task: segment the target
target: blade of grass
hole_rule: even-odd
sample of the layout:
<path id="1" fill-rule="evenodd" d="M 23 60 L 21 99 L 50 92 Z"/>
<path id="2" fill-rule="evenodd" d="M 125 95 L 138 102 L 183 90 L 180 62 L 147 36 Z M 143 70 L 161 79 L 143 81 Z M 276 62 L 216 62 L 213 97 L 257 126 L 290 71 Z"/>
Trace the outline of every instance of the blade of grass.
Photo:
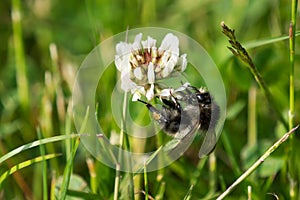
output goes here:
<path id="1" fill-rule="evenodd" d="M 191 194 L 194 187 L 194 185 L 191 185 L 186 195 L 185 194 L 184 200 L 190 200 L 191 198 Z"/>
<path id="2" fill-rule="evenodd" d="M 295 110 L 295 106 L 294 99 L 295 101 L 294 92 L 294 75 L 295 55 L 295 32 L 296 26 L 297 6 L 297 0 L 293 0 L 292 3 L 292 14 L 291 18 L 292 18 L 290 25 L 289 32 L 289 39 L 290 59 L 290 97 L 289 95 L 290 102 L 289 121 L 289 128 L 293 127 L 294 114 Z"/>
<path id="3" fill-rule="evenodd" d="M 64 171 L 63 180 L 61 186 L 60 199 L 62 200 L 66 199 L 67 191 L 69 184 L 72 172 L 74 161 L 75 156 L 81 139 L 77 138 L 74 143 L 72 150 L 72 153 L 70 159 L 68 161 Z"/>
<path id="4" fill-rule="evenodd" d="M 247 187 L 247 192 L 248 196 L 247 200 L 252 200 L 252 187 L 250 186 Z"/>
<path id="5" fill-rule="evenodd" d="M 71 120 L 72 122 L 71 118 L 72 106 L 71 102 L 68 103 L 67 113 L 65 121 L 65 133 L 66 135 L 70 135 L 71 133 Z M 65 140 L 66 158 L 67 161 L 70 157 L 71 147 L 71 139 L 66 139 L 68 140 Z"/>
<path id="6" fill-rule="evenodd" d="M 156 178 L 157 186 L 160 188 L 158 189 L 160 192 L 164 192 L 166 190 L 161 190 L 160 187 L 162 187 L 162 182 L 163 184 L 164 182 L 165 170 L 165 168 L 160 168 L 158 171 Z M 156 134 L 156 145 L 158 148 L 159 150 L 163 145 L 164 135 L 162 134 Z M 161 157 L 158 158 L 159 165 L 164 162 L 163 158 Z M 162 193 L 158 193 L 161 198 L 163 199 L 164 194 Z M 156 133 L 158 128 L 156 125 L 155 125 Z M 155 104 L 157 104 L 157 100 L 155 98 Z M 165 187 L 165 185 L 163 186 L 164 187 Z M 164 189 L 166 188 L 162 188 Z"/>
<path id="7" fill-rule="evenodd" d="M 43 181 L 42 179 L 43 185 L 43 199 L 46 200 L 48 199 L 48 192 L 47 175 L 47 164 L 46 160 L 43 160 L 42 165 L 42 171 Z M 40 145 L 40 150 L 41 156 L 45 156 L 46 152 L 45 147 L 44 145 Z M 42 138 L 42 134 L 39 127 L 38 129 L 37 127 L 37 132 L 39 140 L 43 139 Z"/>
<path id="8" fill-rule="evenodd" d="M 13 174 L 12 175 L 14 180 L 17 186 L 21 188 L 23 193 L 25 197 L 25 198 L 32 199 L 33 195 L 33 193 L 32 189 L 28 184 L 24 177 L 21 173 L 22 172 L 17 171 Z M 0 140 L 0 154 L 3 154 L 7 152 L 6 146 L 3 144 L 4 140 Z M 14 166 L 13 161 L 14 160 L 8 160 L 2 165 L 6 165 L 8 168 L 12 168 Z"/>
<path id="9" fill-rule="evenodd" d="M 234 156 L 235 154 L 233 152 L 232 146 L 230 142 L 230 139 L 228 138 L 228 134 L 224 129 L 223 132 L 221 136 L 224 147 L 224 148 L 227 153 L 226 155 L 228 156 L 230 163 L 231 164 L 235 175 L 239 175 L 241 172 L 241 170 L 238 164 L 237 160 Z"/>
<path id="10" fill-rule="evenodd" d="M 159 186 L 158 191 L 155 197 L 155 200 L 163 200 L 164 198 L 166 184 L 165 181 L 162 181 Z"/>
<path id="11" fill-rule="evenodd" d="M 258 40 L 248 42 L 244 44 L 244 47 L 247 49 L 255 48 L 258 47 L 270 44 L 274 44 L 274 43 L 286 40 L 287 40 L 291 37 L 288 35 L 283 35 L 285 36 L 280 36 L 269 38 Z M 300 31 L 298 31 L 295 33 L 295 37 L 298 37 L 300 35 Z"/>
<path id="12" fill-rule="evenodd" d="M 76 139 L 73 146 L 71 156 L 68 161 L 65 168 L 63 176 L 62 185 L 61 183 L 60 199 L 64 200 L 66 197 L 69 184 L 72 172 L 74 161 L 75 156 L 79 145 L 80 143 L 80 138 L 76 138 Z M 79 133 L 83 133 L 86 127 L 87 121 L 88 121 L 89 111 L 89 107 L 87 107 L 86 113 L 81 126 Z"/>
<path id="13" fill-rule="evenodd" d="M 50 200 L 55 200 L 57 199 L 55 194 L 56 184 L 57 184 L 56 171 L 53 170 L 52 173 L 51 185 L 50 192 Z"/>
<path id="14" fill-rule="evenodd" d="M 40 162 L 44 160 L 48 160 L 56 157 L 62 155 L 60 154 L 48 154 L 48 155 L 36 157 L 36 158 L 25 161 L 18 164 L 14 166 L 8 170 L 3 173 L 0 177 L 0 186 L 7 177 L 17 171 L 24 168 L 29 166 L 35 163 L 36 163 Z"/>
<path id="15" fill-rule="evenodd" d="M 150 199 L 148 197 L 148 184 L 147 169 L 146 162 L 144 162 L 144 181 L 145 195 L 145 200 L 146 200 Z"/>
<path id="16" fill-rule="evenodd" d="M 197 168 L 193 174 L 190 182 L 190 187 L 187 193 L 184 198 L 186 200 L 187 200 L 191 199 L 192 195 L 192 190 L 193 192 L 194 187 L 197 183 L 199 179 L 201 172 L 204 167 L 208 157 L 204 157 L 203 159 L 200 159 L 197 165 Z"/>
<path id="17" fill-rule="evenodd" d="M 118 160 L 116 164 L 116 172 L 114 190 L 114 200 L 117 200 L 119 196 L 120 186 L 120 179 L 121 177 L 120 166 L 122 158 L 122 150 L 124 145 L 125 150 L 130 150 L 130 148 L 129 139 L 127 134 L 123 134 L 126 132 L 126 117 L 127 105 L 128 95 L 125 91 L 124 95 L 122 113 L 122 118 L 121 125 L 119 146 Z M 131 173 L 129 173 L 130 178 L 129 183 L 129 189 L 128 187 L 130 197 L 127 198 L 131 199 L 134 199 L 134 187 L 133 174 Z M 129 41 L 128 40 L 128 31 L 129 27 L 127 27 L 127 31 L 125 37 L 125 42 Z M 132 168 L 131 166 L 132 160 L 127 160 L 129 167 Z"/>
<path id="18" fill-rule="evenodd" d="M 297 12 L 297 8 L 298 0 L 292 0 L 291 9 L 291 21 L 289 31 L 289 40 L 290 60 L 289 58 L 290 64 L 290 74 L 289 101 L 290 99 L 289 106 L 289 113 L 288 118 L 289 122 L 289 126 L 290 130 L 293 127 L 295 111 L 295 89 L 294 76 L 295 54 L 295 44 L 296 26 Z M 295 150 L 295 144 L 294 137 L 291 137 L 291 144 L 289 161 L 290 175 L 291 175 L 290 182 L 290 192 L 289 190 L 290 198 L 293 200 L 297 198 L 298 194 L 297 188 L 295 182 L 297 182 L 297 178 L 295 166 L 295 162 L 296 158 L 294 148 Z"/>
<path id="19" fill-rule="evenodd" d="M 95 170 L 95 164 L 92 158 L 87 158 L 86 161 L 89 171 L 90 177 L 90 186 L 93 193 L 97 193 L 98 186 L 97 181 L 97 174 Z"/>
<path id="20" fill-rule="evenodd" d="M 122 181 L 120 184 L 120 191 L 126 191 L 126 194 L 128 194 L 128 190 L 123 190 L 129 187 L 127 186 L 132 183 L 129 182 L 133 179 L 134 176 L 136 179 L 137 175 L 140 175 L 140 172 L 143 176 L 144 169 L 144 165 L 139 168 L 132 174 L 126 174 L 122 177 Z M 155 159 L 157 159 L 157 156 L 163 148 L 163 146 L 161 146 L 154 152 L 149 156 L 145 162 L 145 166 L 147 166 Z M 161 187 L 165 187 L 164 185 L 160 185 L 159 192 L 159 196 L 163 197 L 163 196 L 165 189 Z M 148 196 L 150 200 L 152 198 L 149 194 Z M 130 189 L 129 193 L 131 196 L 131 188 L 128 189 Z M 157 195 L 155 199 L 159 199 Z M 137 192 L 140 192 L 140 190 L 137 190 Z M 144 192 L 143 190 L 142 192 Z"/>
<path id="21" fill-rule="evenodd" d="M 245 48 L 237 40 L 235 36 L 234 30 L 230 29 L 224 22 L 221 22 L 222 31 L 224 35 L 225 35 L 229 38 L 229 42 L 232 46 L 227 48 L 239 59 L 245 63 L 254 77 L 256 81 L 262 90 L 268 101 L 271 105 L 278 117 L 281 122 L 284 126 L 286 130 L 289 130 L 289 127 L 276 103 L 275 104 L 274 98 L 271 93 L 264 80 L 259 72 Z"/>
<path id="22" fill-rule="evenodd" d="M 80 136 L 80 134 L 74 134 L 70 135 L 64 135 L 56 136 L 35 141 L 21 146 L 0 157 L 0 165 L 5 161 L 10 158 L 17 154 L 22 152 L 28 149 L 44 144 L 60 141 L 72 138 L 75 138 Z"/>
<path id="23" fill-rule="evenodd" d="M 117 200 L 119 197 L 120 186 L 121 170 L 120 172 L 121 167 L 120 165 L 123 158 L 122 159 L 122 154 L 123 146 L 125 150 L 130 150 L 129 141 L 128 135 L 126 133 L 125 135 L 126 129 L 125 123 L 126 119 L 127 103 L 128 98 L 128 94 L 126 93 L 124 93 L 123 105 L 122 116 L 121 126 L 120 135 L 119 146 L 118 161 L 116 165 L 116 174 L 115 178 L 114 195 L 114 200 Z M 129 182 L 129 193 L 130 197 L 127 198 L 132 199 L 134 199 L 134 191 L 133 176 L 130 172 L 129 177 L 130 175 Z M 125 161 L 128 162 L 129 166 L 131 166 L 132 161 L 130 160 Z"/>
<path id="24" fill-rule="evenodd" d="M 70 196 L 77 197 L 81 199 L 91 200 L 100 199 L 105 199 L 105 198 L 98 194 L 94 194 L 78 191 L 68 189 L 67 191 L 67 195 Z"/>
<path id="25" fill-rule="evenodd" d="M 124 115 L 124 111 L 126 106 L 126 99 L 127 95 L 125 92 L 124 97 L 123 108 L 122 117 L 121 126 L 120 135 L 119 146 L 120 144 L 118 156 L 118 160 L 116 164 L 116 174 L 115 178 L 114 193 L 114 200 L 118 200 L 119 194 L 120 183 L 121 175 L 120 168 L 120 164 L 122 157 L 122 149 L 124 142 L 123 144 L 124 138 L 124 123 L 123 119 L 125 119 Z"/>
<path id="26" fill-rule="evenodd" d="M 21 11 L 20 0 L 13 0 L 12 3 L 12 10 L 11 14 L 13 30 L 13 36 L 15 55 L 16 67 L 17 85 L 19 100 L 21 107 L 22 108 L 24 113 L 27 113 L 29 108 L 29 95 L 27 73 L 26 74 L 27 69 L 25 61 L 25 57 L 23 44 L 22 37 L 23 37 L 22 30 L 22 26 L 21 22 L 22 18 Z"/>
<path id="27" fill-rule="evenodd" d="M 247 140 L 247 144 L 249 147 L 252 146 L 257 145 L 257 135 L 256 110 L 256 87 L 257 86 L 253 85 L 249 88 L 248 93 L 248 126 L 247 124 L 248 129 L 247 133 L 248 137 Z"/>
<path id="28" fill-rule="evenodd" d="M 217 164 L 216 159 L 215 152 L 212 152 L 209 156 L 209 179 L 210 193 L 215 193 L 216 189 L 216 183 L 217 171 L 216 173 Z"/>
<path id="29" fill-rule="evenodd" d="M 255 162 L 250 168 L 246 171 L 230 186 L 216 199 L 219 200 L 224 199 L 231 191 L 245 179 L 254 171 L 264 162 L 264 160 L 268 158 L 272 152 L 273 152 L 284 142 L 288 139 L 290 135 L 298 129 L 299 125 L 297 126 L 286 133 L 276 142 Z"/>
<path id="30" fill-rule="evenodd" d="M 155 152 L 150 155 L 152 156 L 148 156 L 150 157 L 146 160 L 146 165 L 149 165 L 153 159 L 157 158 L 156 157 L 163 148 L 163 146 L 160 146 Z M 134 174 L 135 175 L 137 175 L 139 173 L 143 173 L 144 167 L 145 166 L 139 168 L 139 170 L 138 168 Z"/>

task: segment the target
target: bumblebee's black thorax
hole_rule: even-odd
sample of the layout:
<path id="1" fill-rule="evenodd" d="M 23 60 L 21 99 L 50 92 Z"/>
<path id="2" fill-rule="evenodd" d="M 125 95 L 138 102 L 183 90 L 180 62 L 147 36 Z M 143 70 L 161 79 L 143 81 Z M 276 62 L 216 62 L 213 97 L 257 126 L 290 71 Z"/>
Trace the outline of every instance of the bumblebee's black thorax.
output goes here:
<path id="1" fill-rule="evenodd" d="M 153 119 L 157 121 L 163 130 L 165 132 L 171 135 L 174 135 L 184 129 L 193 129 L 193 127 L 198 127 L 201 131 L 206 131 L 209 129 L 210 125 L 215 126 L 216 122 L 218 118 L 218 106 L 214 102 L 211 97 L 210 93 L 206 90 L 202 88 L 199 89 L 195 87 L 191 86 L 187 86 L 180 90 L 173 93 L 171 93 L 169 97 L 161 98 L 163 105 L 161 111 L 158 110 L 150 104 L 139 100 L 147 105 L 148 109 L 151 111 Z M 217 115 L 212 120 L 212 112 L 213 108 L 217 110 Z"/>

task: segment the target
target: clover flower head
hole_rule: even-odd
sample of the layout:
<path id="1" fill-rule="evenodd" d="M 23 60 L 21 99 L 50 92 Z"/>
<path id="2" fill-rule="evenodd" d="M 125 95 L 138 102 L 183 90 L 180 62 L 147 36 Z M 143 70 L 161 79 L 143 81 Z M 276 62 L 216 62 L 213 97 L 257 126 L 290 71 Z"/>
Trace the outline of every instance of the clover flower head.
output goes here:
<path id="1" fill-rule="evenodd" d="M 139 100 L 143 94 L 149 101 L 154 97 L 157 87 L 156 81 L 159 80 L 174 76 L 179 72 L 183 72 L 186 68 L 187 62 L 186 54 L 179 56 L 179 41 L 177 37 L 170 33 L 165 36 L 159 48 L 156 45 L 156 40 L 149 36 L 146 40 L 142 40 L 142 33 L 135 36 L 134 43 L 119 42 L 116 46 L 115 64 L 117 68 L 121 73 L 121 89 L 126 92 L 130 91 L 133 95 L 132 101 Z"/>

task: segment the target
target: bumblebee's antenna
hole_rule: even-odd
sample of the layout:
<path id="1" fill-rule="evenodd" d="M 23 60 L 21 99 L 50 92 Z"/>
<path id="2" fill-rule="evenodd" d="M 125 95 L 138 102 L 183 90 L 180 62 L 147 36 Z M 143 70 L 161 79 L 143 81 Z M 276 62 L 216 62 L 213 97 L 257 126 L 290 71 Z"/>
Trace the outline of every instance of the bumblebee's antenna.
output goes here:
<path id="1" fill-rule="evenodd" d="M 142 100 L 138 99 L 136 100 L 147 105 L 150 104 Z"/>
<path id="2" fill-rule="evenodd" d="M 138 100 L 138 101 L 145 104 L 148 109 L 152 114 L 152 117 L 157 121 L 160 123 L 165 123 L 166 119 L 165 118 L 161 113 L 159 110 L 158 110 L 153 106 L 151 104 L 139 99 Z"/>
<path id="3" fill-rule="evenodd" d="M 151 104 L 139 99 L 137 99 L 138 101 L 146 105 L 147 108 L 151 111 L 156 110 Z"/>

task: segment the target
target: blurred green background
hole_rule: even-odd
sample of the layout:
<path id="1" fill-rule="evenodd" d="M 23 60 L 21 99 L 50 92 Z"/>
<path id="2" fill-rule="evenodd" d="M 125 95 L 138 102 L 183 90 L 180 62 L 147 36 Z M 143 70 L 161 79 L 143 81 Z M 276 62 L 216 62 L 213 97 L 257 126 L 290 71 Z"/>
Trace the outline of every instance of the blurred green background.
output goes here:
<path id="1" fill-rule="evenodd" d="M 39 139 L 37 128 L 39 127 L 44 138 L 76 132 L 71 121 L 70 106 L 73 84 L 77 70 L 87 54 L 102 41 L 129 28 L 145 27 L 147 26 L 168 28 L 184 33 L 199 42 L 209 53 L 218 66 L 226 88 L 228 107 L 227 119 L 215 152 L 216 162 L 213 171 L 210 162 L 202 163 L 198 162 L 196 145 L 189 150 L 186 155 L 164 170 L 163 180 L 157 180 L 157 172 L 148 173 L 148 189 L 150 195 L 159 199 L 157 194 L 163 194 L 163 199 L 183 199 L 188 192 L 192 181 L 196 180 L 191 199 L 214 198 L 223 191 L 269 147 L 272 143 L 286 132 L 249 71 L 244 64 L 235 58 L 227 48 L 228 44 L 227 38 L 222 34 L 220 25 L 222 21 L 235 30 L 237 38 L 244 44 L 263 40 L 267 41 L 273 37 L 287 35 L 291 18 L 291 2 L 286 0 L 184 0 L 139 1 L 134 0 L 118 1 L 114 0 L 82 1 L 33 0 L 21 1 L 15 0 L 11 1 L 3 0 L 0 4 L 0 133 L 0 156 L 22 145 Z M 292 161 L 289 153 L 292 143 L 286 142 L 252 175 L 229 195 L 228 199 L 247 199 L 247 186 L 252 186 L 252 199 L 274 199 L 275 193 L 281 199 L 288 199 L 291 177 L 295 178 L 297 188 L 299 188 L 299 178 L 300 162 L 297 155 L 298 149 L 292 148 L 296 155 Z M 289 48 L 288 39 L 262 46 L 258 42 L 255 48 L 251 48 L 249 52 L 270 90 L 283 116 L 288 120 L 289 100 Z M 80 146 L 73 165 L 73 174 L 79 175 L 75 181 L 86 187 L 74 186 L 73 190 L 90 193 L 96 193 L 100 199 L 113 199 L 114 189 L 115 171 L 96 161 Z M 41 163 L 35 163 L 9 176 L 0 186 L 0 199 L 42 199 L 42 167 Z M 110 95 L 116 82 L 117 70 L 112 66 L 105 73 L 99 84 L 99 100 L 99 118 L 105 132 L 120 131 L 113 121 L 110 109 L 110 99 L 104 96 Z M 61 176 L 66 168 L 66 161 L 70 153 L 70 143 L 63 141 L 46 144 L 46 153 L 62 153 L 62 155 L 47 162 L 47 176 L 49 199 L 53 192 L 52 183 Z M 39 148 L 32 148 L 17 155 L 0 164 L 0 174 L 19 163 L 41 155 Z M 295 108 L 296 112 L 294 124 L 299 122 L 298 112 L 300 108 L 299 92 L 300 84 L 299 39 L 296 37 L 295 90 Z M 97 175 L 96 183 L 92 182 L 91 171 L 86 162 L 87 158 L 91 159 Z M 141 184 L 143 177 L 134 185 L 140 195 L 135 198 L 143 198 L 144 184 Z M 299 136 L 294 135 L 294 148 L 299 144 Z M 19 8 L 21 15 L 13 11 Z M 143 114 L 147 115 L 146 108 Z"/>

